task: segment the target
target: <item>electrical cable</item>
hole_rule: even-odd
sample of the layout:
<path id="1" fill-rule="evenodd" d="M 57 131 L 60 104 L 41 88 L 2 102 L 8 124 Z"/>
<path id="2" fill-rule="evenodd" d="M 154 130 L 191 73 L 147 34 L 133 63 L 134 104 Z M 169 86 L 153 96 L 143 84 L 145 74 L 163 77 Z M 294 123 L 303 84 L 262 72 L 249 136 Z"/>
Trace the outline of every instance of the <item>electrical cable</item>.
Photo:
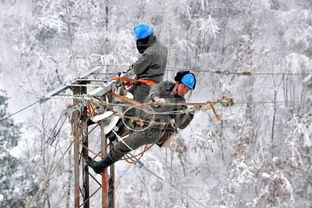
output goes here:
<path id="1" fill-rule="evenodd" d="M 138 160 L 134 155 L 129 152 L 128 154 L 132 157 L 129 158 L 134 161 L 134 165 L 136 165 L 140 168 L 144 169 L 147 172 L 154 176 L 161 181 L 166 184 L 170 186 L 180 193 L 181 195 L 186 197 L 192 200 L 202 207 L 207 208 L 209 208 L 203 204 L 199 201 L 193 197 L 188 195 L 188 194 L 180 190 L 177 186 L 172 183 L 167 181 L 160 176 L 156 173 L 151 170 L 145 166 L 143 162 L 141 162 L 139 158 Z M 118 139 L 119 137 L 120 141 L 118 142 L 121 142 L 129 148 L 129 150 L 133 151 L 133 149 L 125 142 L 121 138 L 118 134 L 115 134 Z"/>
<path id="2" fill-rule="evenodd" d="M 1 119 L 0 122 L 1 122 L 8 119 L 13 116 L 31 107 L 36 104 L 41 102 L 41 99 L 40 99 L 35 102 L 17 111 Z"/>
<path id="3" fill-rule="evenodd" d="M 186 68 L 182 67 L 166 66 L 166 71 L 182 71 L 180 70 L 188 71 L 192 71 L 202 73 L 213 73 L 225 75 L 239 75 L 243 76 L 264 75 L 274 75 L 279 76 L 283 75 L 296 76 L 300 75 L 305 76 L 312 75 L 312 73 L 298 73 L 280 72 L 232 72 L 224 70 L 225 71 L 219 70 L 212 71 L 211 69 L 198 67 L 196 68 Z M 103 66 L 127 66 L 129 67 L 131 65 L 115 64 L 108 64 Z"/>

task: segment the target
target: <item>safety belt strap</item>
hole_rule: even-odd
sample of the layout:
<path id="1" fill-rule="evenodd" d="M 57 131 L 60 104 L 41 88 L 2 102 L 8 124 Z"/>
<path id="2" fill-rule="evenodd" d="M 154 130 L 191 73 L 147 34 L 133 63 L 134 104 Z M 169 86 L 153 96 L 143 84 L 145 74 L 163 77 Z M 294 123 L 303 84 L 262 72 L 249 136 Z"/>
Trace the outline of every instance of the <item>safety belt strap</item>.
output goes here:
<path id="1" fill-rule="evenodd" d="M 114 77 L 110 79 L 114 80 L 118 80 L 124 82 L 126 82 L 132 84 L 138 82 L 142 83 L 147 85 L 154 86 L 158 84 L 157 82 L 153 80 L 143 79 L 138 79 L 140 80 L 124 77 Z"/>

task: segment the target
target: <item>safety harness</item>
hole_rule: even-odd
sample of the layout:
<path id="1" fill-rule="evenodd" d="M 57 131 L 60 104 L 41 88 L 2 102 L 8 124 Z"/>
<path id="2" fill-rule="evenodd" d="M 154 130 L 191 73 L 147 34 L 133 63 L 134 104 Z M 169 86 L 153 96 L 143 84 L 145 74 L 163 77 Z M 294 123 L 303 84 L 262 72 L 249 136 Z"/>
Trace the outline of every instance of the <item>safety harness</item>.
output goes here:
<path id="1" fill-rule="evenodd" d="M 124 85 L 128 87 L 129 87 L 136 83 L 140 83 L 152 86 L 154 86 L 158 84 L 157 82 L 153 80 L 143 79 L 135 79 L 124 77 L 114 77 L 110 79 L 123 82 Z"/>

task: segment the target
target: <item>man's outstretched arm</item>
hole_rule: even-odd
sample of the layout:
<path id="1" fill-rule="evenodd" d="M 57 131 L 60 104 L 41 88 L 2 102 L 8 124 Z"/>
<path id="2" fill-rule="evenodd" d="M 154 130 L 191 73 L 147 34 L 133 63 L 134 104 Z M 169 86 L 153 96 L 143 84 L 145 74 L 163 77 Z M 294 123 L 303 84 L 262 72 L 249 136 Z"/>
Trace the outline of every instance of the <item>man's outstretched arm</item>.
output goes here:
<path id="1" fill-rule="evenodd" d="M 192 120 L 194 116 L 194 114 L 190 112 L 184 112 L 186 113 L 182 112 L 184 113 L 177 114 L 174 119 L 175 120 L 175 124 L 177 128 L 182 129 L 186 128 L 190 123 Z M 180 110 L 184 110 L 188 108 L 186 106 L 182 106 L 184 107 Z"/>

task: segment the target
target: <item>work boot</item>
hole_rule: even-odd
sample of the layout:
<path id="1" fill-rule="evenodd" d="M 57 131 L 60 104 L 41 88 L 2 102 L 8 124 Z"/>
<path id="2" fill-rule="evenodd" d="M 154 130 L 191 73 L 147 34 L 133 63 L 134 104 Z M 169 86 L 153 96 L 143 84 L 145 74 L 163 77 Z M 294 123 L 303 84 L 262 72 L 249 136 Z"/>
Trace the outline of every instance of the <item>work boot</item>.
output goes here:
<path id="1" fill-rule="evenodd" d="M 114 163 L 116 161 L 114 161 L 107 155 L 106 157 L 99 161 L 98 162 L 93 159 L 90 157 L 89 156 L 85 157 L 85 162 L 86 160 L 87 165 L 93 169 L 95 173 L 100 174 L 108 167 Z"/>

